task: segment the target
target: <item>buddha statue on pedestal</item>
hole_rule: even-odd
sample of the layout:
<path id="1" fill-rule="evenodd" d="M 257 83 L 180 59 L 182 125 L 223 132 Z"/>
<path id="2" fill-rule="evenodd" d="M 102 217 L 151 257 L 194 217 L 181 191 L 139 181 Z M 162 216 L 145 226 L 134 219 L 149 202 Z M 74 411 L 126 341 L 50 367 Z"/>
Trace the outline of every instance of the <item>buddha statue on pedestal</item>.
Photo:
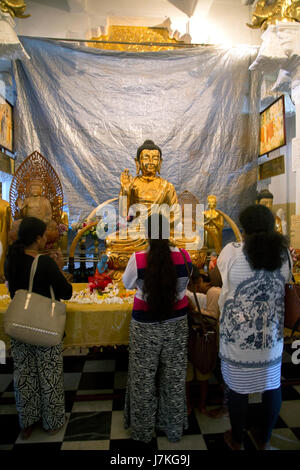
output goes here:
<path id="1" fill-rule="evenodd" d="M 177 195 L 174 187 L 171 183 L 159 176 L 162 162 L 162 154 L 161 149 L 150 140 L 146 140 L 137 150 L 137 156 L 135 160 L 137 171 L 137 175 L 132 178 L 127 168 L 122 172 L 120 180 L 121 186 L 119 197 L 120 216 L 124 219 L 131 218 L 132 220 L 126 228 L 111 234 L 106 239 L 107 252 L 111 263 L 120 268 L 125 268 L 129 257 L 133 252 L 143 250 L 147 248 L 147 239 L 141 235 L 140 226 L 135 230 L 130 228 L 135 226 L 134 221 L 138 215 L 140 224 L 156 211 L 163 210 L 162 205 L 167 209 L 171 209 L 170 214 L 170 240 L 179 247 L 185 247 L 187 243 L 193 243 L 196 236 L 192 240 L 187 240 L 176 232 L 176 225 L 181 219 L 181 209 L 178 203 Z M 143 206 L 137 206 L 138 203 Z"/>

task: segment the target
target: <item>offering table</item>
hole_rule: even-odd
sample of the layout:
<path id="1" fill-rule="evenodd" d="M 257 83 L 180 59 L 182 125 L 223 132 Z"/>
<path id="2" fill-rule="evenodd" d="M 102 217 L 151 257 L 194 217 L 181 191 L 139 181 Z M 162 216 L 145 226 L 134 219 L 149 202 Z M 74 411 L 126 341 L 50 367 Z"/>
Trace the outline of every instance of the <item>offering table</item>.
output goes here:
<path id="1" fill-rule="evenodd" d="M 129 339 L 129 325 L 131 318 L 132 304 L 131 300 L 120 303 L 77 303 L 66 301 L 67 309 L 67 314 L 64 343 L 64 348 L 79 347 L 86 348 L 96 346 L 128 345 Z M 9 337 L 5 335 L 3 328 L 3 318 L 9 302 L 9 298 L 2 296 L 7 296 L 8 292 L 5 284 L 0 284 L 0 340 L 5 342 L 7 351 L 10 347 Z M 73 284 L 73 292 L 78 292 L 87 288 L 88 284 L 78 283 L 80 284 Z"/>

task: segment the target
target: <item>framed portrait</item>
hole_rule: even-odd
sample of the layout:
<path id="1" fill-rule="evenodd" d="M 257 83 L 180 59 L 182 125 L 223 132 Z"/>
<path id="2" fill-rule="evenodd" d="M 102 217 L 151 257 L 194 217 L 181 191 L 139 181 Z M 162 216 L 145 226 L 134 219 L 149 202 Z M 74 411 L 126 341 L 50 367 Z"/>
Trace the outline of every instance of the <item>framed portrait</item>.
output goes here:
<path id="1" fill-rule="evenodd" d="M 282 96 L 260 113 L 260 150 L 259 157 L 274 150 L 282 146 L 286 145 L 285 113 L 284 102 L 284 96 Z"/>
<path id="2" fill-rule="evenodd" d="M 0 146 L 13 153 L 13 108 L 11 104 L 7 102 L 4 98 L 0 97 Z"/>

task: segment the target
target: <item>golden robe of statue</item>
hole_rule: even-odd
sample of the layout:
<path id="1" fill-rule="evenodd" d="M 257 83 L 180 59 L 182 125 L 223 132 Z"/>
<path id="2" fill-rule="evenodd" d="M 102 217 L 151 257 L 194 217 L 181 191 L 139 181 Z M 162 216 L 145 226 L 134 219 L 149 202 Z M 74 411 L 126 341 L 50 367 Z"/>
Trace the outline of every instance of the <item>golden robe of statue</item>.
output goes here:
<path id="1" fill-rule="evenodd" d="M 205 238 L 204 243 L 208 250 L 212 251 L 214 250 L 218 255 L 222 248 L 222 234 L 224 223 L 224 218 L 216 209 L 217 198 L 213 195 L 209 195 L 207 198 L 208 206 L 209 207 L 204 213 L 204 220 Z"/>
<path id="2" fill-rule="evenodd" d="M 11 215 L 11 211 L 10 206 L 8 202 L 0 198 L 0 239 L 2 246 L 2 254 L 0 260 L 0 277 L 2 281 L 4 277 L 4 263 L 7 251 L 8 245 L 8 234 L 10 230 L 12 220 Z"/>

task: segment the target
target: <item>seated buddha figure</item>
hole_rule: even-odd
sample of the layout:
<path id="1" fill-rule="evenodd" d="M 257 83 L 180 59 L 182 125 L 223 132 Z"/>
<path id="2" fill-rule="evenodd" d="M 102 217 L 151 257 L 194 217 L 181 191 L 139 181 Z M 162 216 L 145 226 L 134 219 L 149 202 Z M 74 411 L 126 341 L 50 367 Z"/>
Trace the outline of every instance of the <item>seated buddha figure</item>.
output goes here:
<path id="1" fill-rule="evenodd" d="M 258 194 L 256 198 L 256 204 L 259 204 L 264 205 L 270 209 L 273 213 L 273 194 L 267 189 L 262 189 Z M 276 214 L 274 214 L 275 218 L 275 230 L 279 232 L 279 233 L 283 233 L 282 224 L 280 217 Z"/>
<path id="2" fill-rule="evenodd" d="M 43 185 L 42 181 L 38 179 L 33 179 L 28 188 L 28 194 L 23 201 L 18 200 L 17 204 L 22 218 L 26 216 L 36 217 L 44 221 L 48 225 L 51 220 L 52 222 L 52 209 L 50 201 L 46 197 L 42 195 L 43 191 Z"/>
<path id="3" fill-rule="evenodd" d="M 208 208 L 204 213 L 204 226 L 205 234 L 204 239 L 205 245 L 208 250 L 214 250 L 219 254 L 222 248 L 222 234 L 224 223 L 224 219 L 222 215 L 216 210 L 217 198 L 213 195 L 207 196 Z"/>
<path id="4" fill-rule="evenodd" d="M 146 140 L 137 150 L 137 156 L 135 160 L 137 169 L 137 174 L 134 178 L 129 173 L 128 169 L 122 172 L 120 180 L 121 186 L 119 198 L 120 217 L 125 218 L 132 215 L 133 220 L 126 229 L 113 233 L 106 238 L 106 244 L 108 251 L 123 252 L 130 252 L 140 250 L 144 250 L 147 246 L 147 240 L 142 235 L 138 229 L 135 236 L 134 230 L 130 230 L 130 226 L 138 215 L 140 225 L 159 207 L 163 205 L 174 208 L 170 210 L 170 220 L 171 234 L 174 233 L 174 227 L 181 216 L 181 211 L 174 186 L 171 183 L 159 176 L 162 162 L 162 154 L 161 149 L 150 140 Z M 176 245 L 182 247 L 184 243 L 183 239 L 178 236 L 174 239 L 170 238 Z M 136 204 L 143 204 L 143 211 L 139 212 L 136 205 L 134 210 Z"/>

